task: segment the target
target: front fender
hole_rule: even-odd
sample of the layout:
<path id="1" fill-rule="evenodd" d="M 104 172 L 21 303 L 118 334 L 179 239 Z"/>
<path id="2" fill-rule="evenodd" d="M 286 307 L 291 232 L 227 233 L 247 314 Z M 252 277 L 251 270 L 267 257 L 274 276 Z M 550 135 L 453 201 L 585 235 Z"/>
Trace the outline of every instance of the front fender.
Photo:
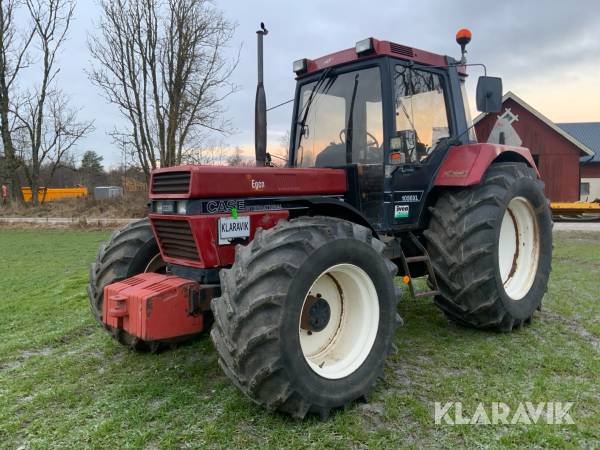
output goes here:
<path id="1" fill-rule="evenodd" d="M 377 232 L 366 217 L 361 212 L 351 205 L 338 199 L 325 197 L 325 198 L 307 200 L 311 214 L 335 217 L 362 225 L 370 229 L 375 237 L 379 237 Z"/>

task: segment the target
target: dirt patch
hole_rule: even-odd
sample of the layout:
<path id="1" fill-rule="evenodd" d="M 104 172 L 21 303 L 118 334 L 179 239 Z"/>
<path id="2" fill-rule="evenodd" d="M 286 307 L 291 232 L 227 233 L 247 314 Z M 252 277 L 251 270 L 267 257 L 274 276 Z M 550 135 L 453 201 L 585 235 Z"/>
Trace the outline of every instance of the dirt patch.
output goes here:
<path id="1" fill-rule="evenodd" d="M 550 311 L 545 310 L 541 314 L 541 318 L 544 318 L 561 323 L 568 328 L 572 332 L 580 337 L 590 345 L 596 352 L 600 353 L 600 338 L 599 338 L 585 329 L 582 325 L 575 321 L 564 317 Z"/>
<path id="2" fill-rule="evenodd" d="M 33 357 L 39 357 L 37 356 L 46 357 L 52 354 L 52 347 L 44 347 L 40 349 L 30 350 L 25 350 L 21 351 L 20 355 L 12 360 L 0 363 L 0 370 L 11 370 L 20 368 L 26 361 Z"/>
<path id="3" fill-rule="evenodd" d="M 8 361 L 4 363 L 0 363 L 0 370 L 10 370 L 15 369 L 21 366 L 23 361 L 20 361 L 17 360 L 13 361 Z"/>
<path id="4" fill-rule="evenodd" d="M 67 344 L 81 337 L 88 336 L 94 333 L 96 326 L 94 325 L 84 327 L 75 329 L 63 335 L 56 338 L 55 341 L 57 344 L 62 345 Z"/>
<path id="5" fill-rule="evenodd" d="M 25 350 L 21 352 L 21 358 L 24 359 L 28 359 L 35 356 L 49 356 L 52 352 L 52 348 L 50 347 L 43 347 L 43 348 L 36 350 Z"/>

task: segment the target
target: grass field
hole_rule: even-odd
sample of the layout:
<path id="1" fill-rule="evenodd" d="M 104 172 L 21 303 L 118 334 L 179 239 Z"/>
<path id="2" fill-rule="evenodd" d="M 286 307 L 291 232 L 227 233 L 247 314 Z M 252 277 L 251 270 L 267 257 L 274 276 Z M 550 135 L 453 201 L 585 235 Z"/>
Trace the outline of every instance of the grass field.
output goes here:
<path id="1" fill-rule="evenodd" d="M 448 323 L 430 301 L 404 300 L 398 308 L 406 323 L 396 335 L 397 352 L 389 359 L 386 371 L 369 404 L 358 405 L 323 422 L 313 418 L 301 422 L 261 410 L 240 394 L 220 371 L 208 336 L 188 345 L 156 355 L 134 353 L 119 346 L 95 324 L 88 311 L 86 294 L 87 268 L 106 232 L 0 229 L 0 448 L 284 448 L 515 447 L 598 447 L 600 435 L 600 234 L 558 234 L 555 240 L 554 269 L 542 312 L 536 314 L 533 325 L 509 335 L 467 330 Z M 477 403 L 503 402 L 515 408 L 521 402 L 574 401 L 570 414 L 576 425 L 434 425 L 433 412 L 435 402 L 462 401 L 466 411 L 473 411 Z"/>

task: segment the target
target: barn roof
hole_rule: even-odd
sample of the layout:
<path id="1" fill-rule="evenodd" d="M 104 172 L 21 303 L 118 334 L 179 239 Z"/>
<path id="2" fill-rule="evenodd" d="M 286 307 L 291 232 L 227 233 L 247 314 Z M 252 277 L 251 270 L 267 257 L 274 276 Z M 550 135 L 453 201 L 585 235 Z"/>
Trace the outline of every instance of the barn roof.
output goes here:
<path id="1" fill-rule="evenodd" d="M 600 162 L 600 122 L 582 122 L 578 123 L 559 123 L 556 125 L 565 131 L 592 150 L 596 153 L 592 159 L 588 156 L 582 158 L 582 161 L 589 162 Z"/>
<path id="2" fill-rule="evenodd" d="M 506 102 L 506 100 L 511 99 L 521 106 L 538 119 L 580 149 L 582 156 L 588 159 L 590 156 L 597 157 L 596 153 L 584 143 L 579 140 L 568 132 L 560 127 L 515 94 L 511 91 L 509 91 L 502 97 L 502 103 Z M 488 114 L 482 113 L 475 118 L 473 122 L 475 124 L 481 120 Z"/>

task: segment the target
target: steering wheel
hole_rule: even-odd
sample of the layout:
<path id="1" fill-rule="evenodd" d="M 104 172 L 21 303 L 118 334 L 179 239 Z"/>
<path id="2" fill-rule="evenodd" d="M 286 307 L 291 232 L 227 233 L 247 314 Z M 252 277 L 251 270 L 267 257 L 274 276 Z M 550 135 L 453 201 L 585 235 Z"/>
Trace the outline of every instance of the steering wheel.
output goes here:
<path id="1" fill-rule="evenodd" d="M 366 132 L 367 136 L 371 139 L 371 142 L 367 141 L 366 146 L 369 147 L 377 147 L 378 149 L 379 145 L 378 140 L 372 134 L 368 132 Z M 341 130 L 339 134 L 339 138 L 342 144 L 346 144 L 346 128 L 345 128 Z"/>

